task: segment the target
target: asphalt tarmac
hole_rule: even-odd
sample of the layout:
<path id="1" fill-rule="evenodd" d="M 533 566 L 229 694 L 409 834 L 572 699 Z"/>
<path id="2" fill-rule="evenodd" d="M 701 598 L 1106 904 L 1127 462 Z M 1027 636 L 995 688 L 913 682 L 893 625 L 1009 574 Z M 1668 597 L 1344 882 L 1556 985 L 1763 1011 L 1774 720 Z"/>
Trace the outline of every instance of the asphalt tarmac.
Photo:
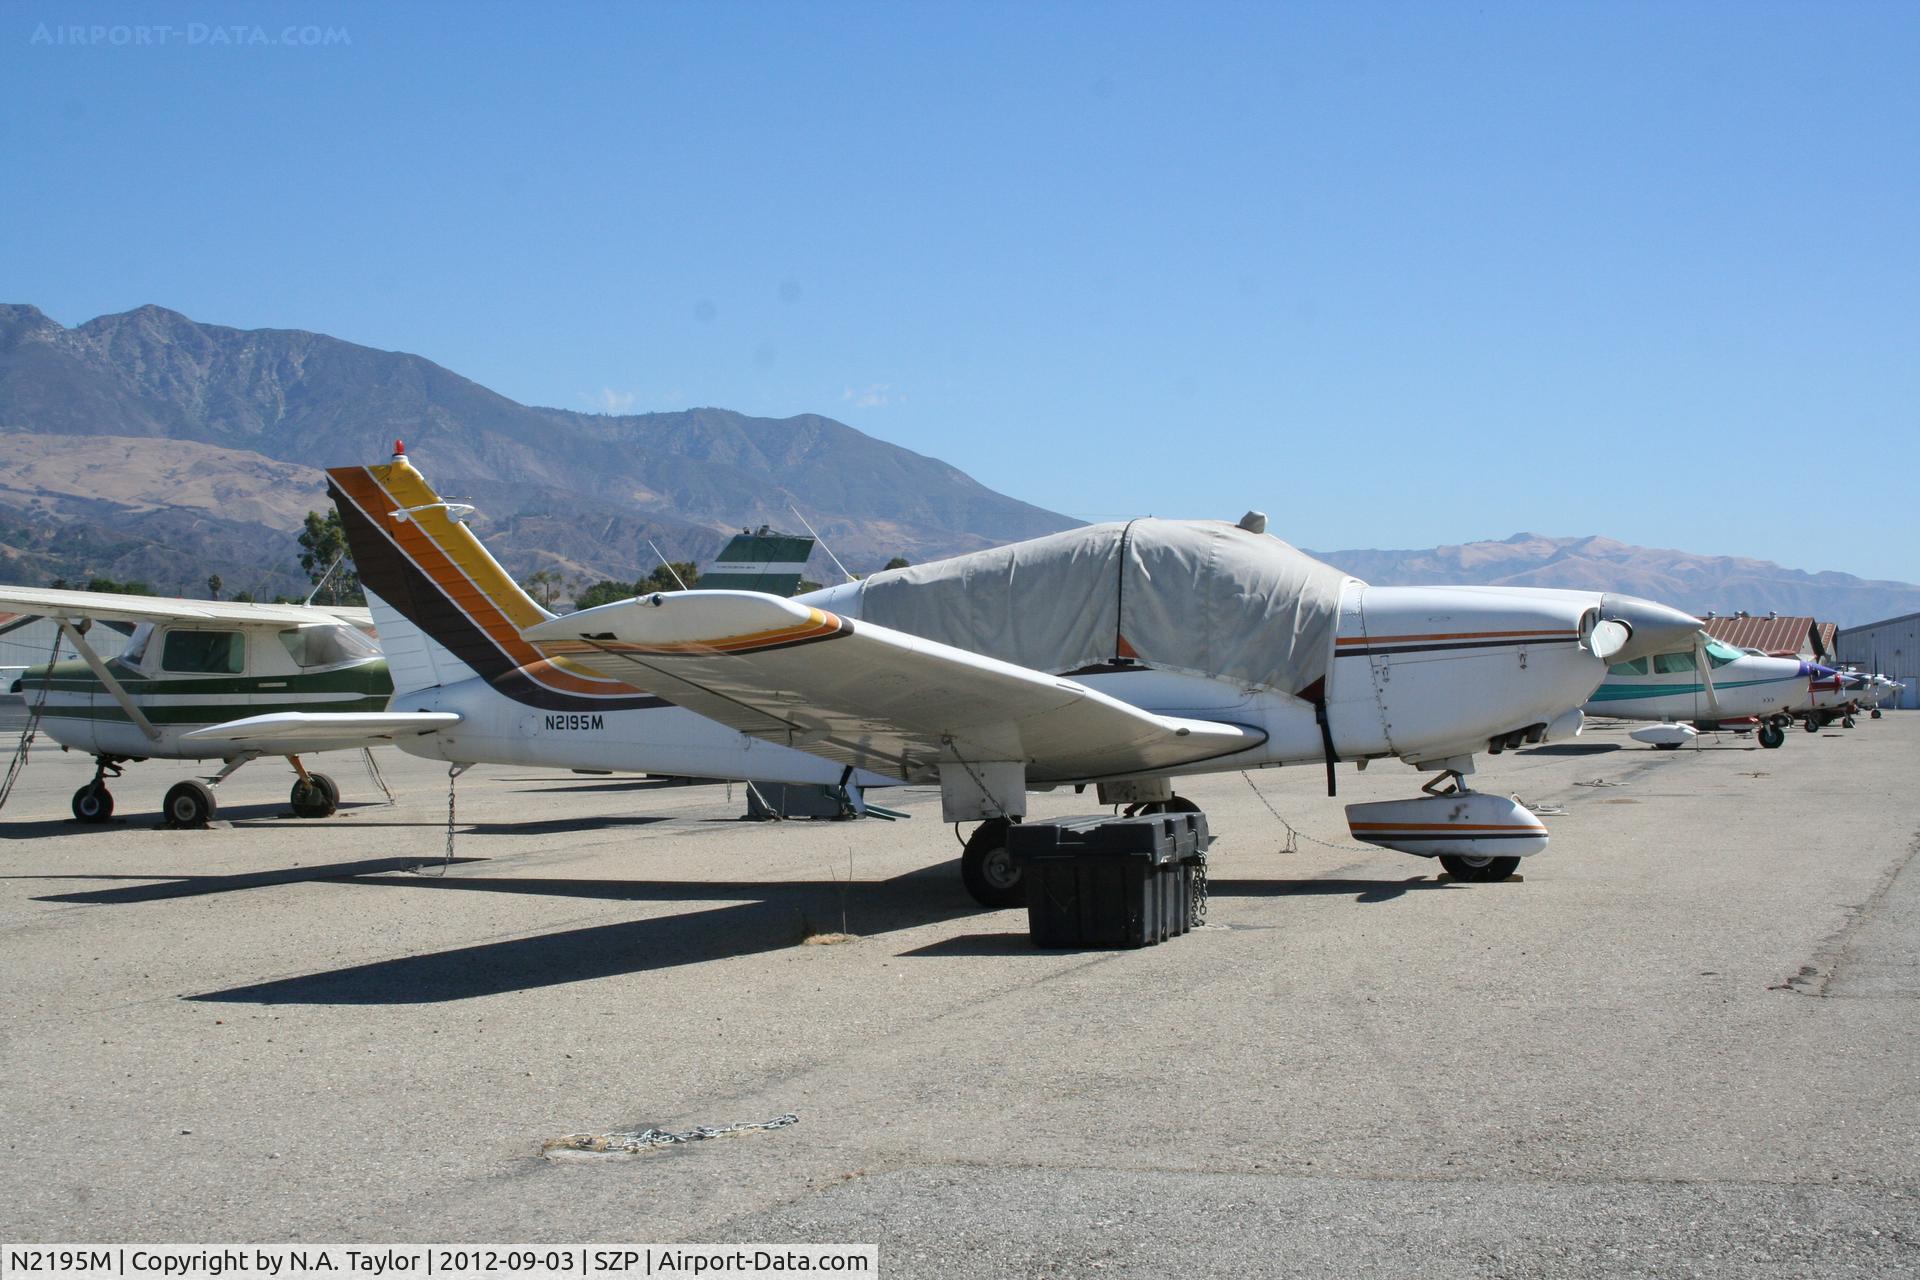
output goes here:
<path id="1" fill-rule="evenodd" d="M 1188 782 L 1217 832 L 1207 927 L 1141 952 L 1037 952 L 1019 911 L 978 911 L 958 885 L 955 838 L 928 789 L 891 796 L 911 821 L 744 823 L 742 790 L 482 767 L 459 780 L 454 863 L 445 866 L 445 767 L 380 751 L 397 803 L 383 804 L 356 755 L 325 756 L 349 807 L 324 822 L 286 818 L 287 769 L 257 762 L 221 786 L 222 824 L 207 832 L 159 829 L 159 796 L 188 771 L 164 762 L 133 766 L 114 786 L 120 820 L 100 829 L 67 818 L 87 763 L 42 748 L 0 818 L 0 1238 L 16 1241 L 873 1241 L 886 1276 L 1780 1276 L 1920 1272 L 1920 714 L 1894 713 L 1763 750 L 1732 736 L 1660 753 L 1601 726 L 1574 743 L 1483 760 L 1475 785 L 1546 808 L 1553 844 L 1504 885 L 1447 883 L 1434 863 L 1349 843 L 1341 804 L 1413 795 L 1420 776 L 1396 763 L 1341 769 L 1338 801 L 1313 767 Z M 542 1144 L 566 1134 L 763 1121 L 790 1112 L 798 1124 L 625 1157 L 546 1158 Z M 1040 796 L 1037 813 L 1089 812 L 1090 797 Z"/>

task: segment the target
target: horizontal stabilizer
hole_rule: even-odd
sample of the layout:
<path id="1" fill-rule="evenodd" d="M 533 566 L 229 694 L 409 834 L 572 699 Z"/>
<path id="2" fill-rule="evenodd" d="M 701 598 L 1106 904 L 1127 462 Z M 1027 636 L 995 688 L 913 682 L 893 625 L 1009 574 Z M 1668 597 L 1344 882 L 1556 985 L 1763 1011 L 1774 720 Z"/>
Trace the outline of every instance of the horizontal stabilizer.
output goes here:
<path id="1" fill-rule="evenodd" d="M 287 712 L 248 717 L 182 733 L 182 741 L 204 747 L 225 747 L 274 755 L 362 747 L 435 732 L 458 724 L 462 717 L 452 712 L 373 712 L 327 713 Z"/>

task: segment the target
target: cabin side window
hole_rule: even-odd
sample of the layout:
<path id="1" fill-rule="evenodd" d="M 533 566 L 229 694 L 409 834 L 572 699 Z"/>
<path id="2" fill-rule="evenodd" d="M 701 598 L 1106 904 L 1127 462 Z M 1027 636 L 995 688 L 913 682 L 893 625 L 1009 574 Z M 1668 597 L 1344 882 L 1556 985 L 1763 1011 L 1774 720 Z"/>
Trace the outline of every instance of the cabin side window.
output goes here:
<path id="1" fill-rule="evenodd" d="M 1691 651 L 1655 655 L 1654 670 L 1656 674 L 1677 674 L 1697 671 L 1694 655 Z"/>
<path id="2" fill-rule="evenodd" d="M 170 673 L 213 674 L 239 674 L 245 671 L 245 643 L 243 633 L 224 631 L 171 630 L 166 633 L 162 653 L 162 669 Z"/>
<path id="3" fill-rule="evenodd" d="M 1649 673 L 1648 658 L 1641 657 L 1626 662 L 1615 664 L 1609 667 L 1609 674 L 1619 676 L 1640 675 L 1644 676 Z"/>
<path id="4" fill-rule="evenodd" d="M 377 646 L 356 628 L 346 625 L 321 625 L 284 630 L 278 633 L 278 638 L 297 666 L 304 670 L 337 665 L 378 656 Z"/>

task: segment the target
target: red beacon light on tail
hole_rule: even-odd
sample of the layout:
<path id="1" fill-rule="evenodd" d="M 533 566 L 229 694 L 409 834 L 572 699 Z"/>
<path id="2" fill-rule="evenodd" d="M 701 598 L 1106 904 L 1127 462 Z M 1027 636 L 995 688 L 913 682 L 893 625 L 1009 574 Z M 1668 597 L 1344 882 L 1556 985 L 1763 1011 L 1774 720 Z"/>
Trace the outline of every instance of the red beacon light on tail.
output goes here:
<path id="1" fill-rule="evenodd" d="M 406 453 L 404 444 L 402 440 L 396 438 L 394 442 L 393 453 L 393 460 L 398 461 L 406 461 Z"/>

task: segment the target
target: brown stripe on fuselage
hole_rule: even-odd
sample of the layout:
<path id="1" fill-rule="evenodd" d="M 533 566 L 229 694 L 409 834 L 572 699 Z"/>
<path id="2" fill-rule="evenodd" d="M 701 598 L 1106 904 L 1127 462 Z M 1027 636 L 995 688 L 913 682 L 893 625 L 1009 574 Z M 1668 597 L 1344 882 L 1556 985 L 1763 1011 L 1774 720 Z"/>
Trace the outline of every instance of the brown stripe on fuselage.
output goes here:
<path id="1" fill-rule="evenodd" d="M 391 515 L 400 508 L 391 493 L 365 468 L 342 468 L 328 472 L 338 486 L 350 497 L 411 563 L 497 647 L 506 661 L 533 681 L 557 692 L 590 697 L 629 698 L 646 692 L 606 677 L 576 675 L 563 669 L 520 637 L 518 628 L 495 601 L 457 566 L 416 518 L 396 522 Z"/>

